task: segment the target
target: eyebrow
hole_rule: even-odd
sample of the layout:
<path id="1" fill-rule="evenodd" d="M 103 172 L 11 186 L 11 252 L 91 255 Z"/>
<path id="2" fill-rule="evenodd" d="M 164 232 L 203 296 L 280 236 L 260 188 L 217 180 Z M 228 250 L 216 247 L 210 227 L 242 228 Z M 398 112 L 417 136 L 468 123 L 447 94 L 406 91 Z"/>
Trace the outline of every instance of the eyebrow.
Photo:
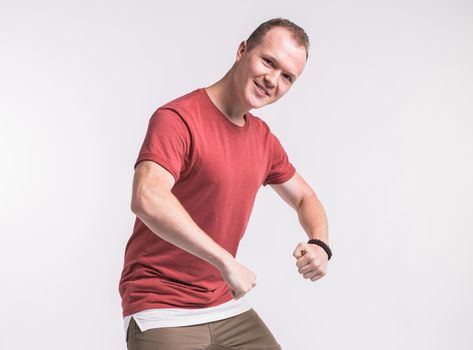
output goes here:
<path id="1" fill-rule="evenodd" d="M 277 59 L 272 56 L 269 54 L 265 54 L 268 58 L 276 63 L 276 65 L 280 66 L 280 64 Z M 293 81 L 296 79 L 296 76 L 290 72 L 287 72 L 291 77 Z"/>

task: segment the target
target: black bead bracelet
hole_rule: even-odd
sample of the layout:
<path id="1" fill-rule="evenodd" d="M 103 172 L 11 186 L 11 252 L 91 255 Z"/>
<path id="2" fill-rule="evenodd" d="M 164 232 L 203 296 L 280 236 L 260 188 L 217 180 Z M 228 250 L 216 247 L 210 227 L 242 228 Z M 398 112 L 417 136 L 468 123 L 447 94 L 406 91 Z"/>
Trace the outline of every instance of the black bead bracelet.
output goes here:
<path id="1" fill-rule="evenodd" d="M 328 259 L 329 261 L 332 255 L 332 252 L 328 245 L 324 242 L 322 240 L 316 239 L 310 239 L 307 243 L 311 244 L 315 244 L 318 245 L 323 248 L 326 252 L 328 256 Z"/>

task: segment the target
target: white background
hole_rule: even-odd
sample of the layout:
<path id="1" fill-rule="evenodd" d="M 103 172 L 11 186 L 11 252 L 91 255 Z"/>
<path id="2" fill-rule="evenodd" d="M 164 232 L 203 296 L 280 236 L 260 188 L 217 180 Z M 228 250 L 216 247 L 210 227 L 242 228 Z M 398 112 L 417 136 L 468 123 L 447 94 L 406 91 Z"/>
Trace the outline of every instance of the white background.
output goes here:
<path id="1" fill-rule="evenodd" d="M 207 86 L 220 79 L 233 64 L 238 46 L 261 23 L 273 17 L 285 17 L 304 27 L 312 42 L 305 71 L 290 92 L 275 104 L 252 112 L 266 121 L 284 145 L 292 163 L 318 194 L 328 213 L 330 241 L 334 254 L 325 277 L 314 283 L 298 274 L 292 253 L 298 242 L 307 240 L 294 212 L 268 187 L 260 189 L 246 235 L 241 242 L 238 259 L 258 275 L 258 284 L 246 297 L 286 350 L 307 349 L 417 349 L 471 349 L 473 345 L 473 266 L 471 255 L 473 240 L 473 4 L 470 0 L 332 1 L 241 1 L 230 3 L 223 1 L 0 1 L 0 157 L 1 161 L 0 202 L 1 343 L 3 349 L 126 349 L 118 286 L 126 246 L 135 219 L 129 208 L 133 167 L 151 115 L 159 105 L 196 88 Z"/>

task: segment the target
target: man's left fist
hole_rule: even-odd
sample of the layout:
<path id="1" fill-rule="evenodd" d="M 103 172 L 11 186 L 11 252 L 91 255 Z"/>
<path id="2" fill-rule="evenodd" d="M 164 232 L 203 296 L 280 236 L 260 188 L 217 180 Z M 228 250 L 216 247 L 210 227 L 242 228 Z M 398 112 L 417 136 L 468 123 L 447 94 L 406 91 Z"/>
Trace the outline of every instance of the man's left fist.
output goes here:
<path id="1" fill-rule="evenodd" d="M 304 279 L 310 279 L 311 281 L 315 281 L 321 278 L 326 275 L 327 269 L 328 256 L 323 248 L 315 244 L 309 244 L 300 241 L 293 253 L 293 255 L 297 260 L 296 265 L 298 268 L 298 272 L 303 275 Z"/>

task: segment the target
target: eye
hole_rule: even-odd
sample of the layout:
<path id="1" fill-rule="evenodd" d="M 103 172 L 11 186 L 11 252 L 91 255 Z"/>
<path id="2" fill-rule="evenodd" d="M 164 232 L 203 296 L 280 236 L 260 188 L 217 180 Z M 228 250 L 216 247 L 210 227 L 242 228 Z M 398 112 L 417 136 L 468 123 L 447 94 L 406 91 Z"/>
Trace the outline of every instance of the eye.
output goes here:
<path id="1" fill-rule="evenodd" d="M 290 76 L 286 74 L 285 77 L 289 82 L 292 82 L 292 80 L 291 76 Z"/>
<path id="2" fill-rule="evenodd" d="M 263 58 L 264 61 L 272 65 L 272 64 L 271 60 L 267 59 L 268 58 Z"/>

